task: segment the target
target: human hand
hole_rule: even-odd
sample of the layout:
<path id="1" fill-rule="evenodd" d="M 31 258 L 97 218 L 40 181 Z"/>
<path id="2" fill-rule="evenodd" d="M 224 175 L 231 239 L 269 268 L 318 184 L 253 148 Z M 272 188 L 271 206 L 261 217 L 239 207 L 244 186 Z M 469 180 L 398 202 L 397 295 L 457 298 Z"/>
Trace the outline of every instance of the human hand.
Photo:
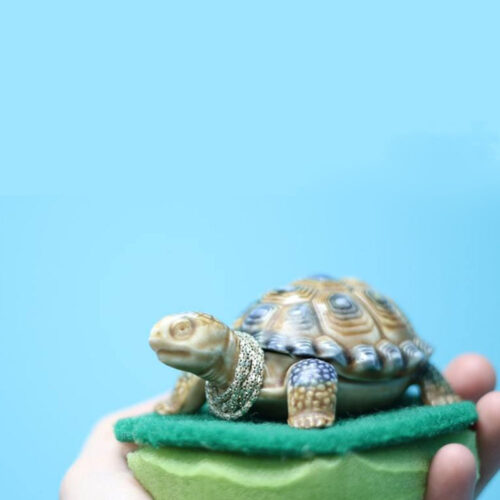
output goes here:
<path id="1" fill-rule="evenodd" d="M 444 373 L 452 388 L 464 399 L 476 402 L 479 418 L 476 429 L 477 434 L 476 439 L 480 463 L 480 478 L 476 485 L 476 466 L 473 454 L 465 446 L 458 444 L 449 444 L 441 448 L 434 457 L 430 467 L 425 500 L 471 500 L 479 494 L 500 468 L 500 392 L 494 392 L 496 378 L 494 369 L 487 359 L 477 354 L 465 354 L 452 361 Z"/>
<path id="2" fill-rule="evenodd" d="M 466 354 L 455 359 L 445 371 L 445 375 L 456 392 L 465 399 L 476 401 L 479 418 L 477 429 L 477 442 L 481 465 L 479 482 L 475 486 L 475 464 L 473 454 L 465 447 L 458 444 L 449 444 L 440 449 L 432 461 L 429 473 L 426 500 L 470 500 L 482 490 L 500 467 L 500 392 L 492 392 L 495 385 L 495 373 L 493 367 L 484 357 L 473 354 Z M 103 418 L 94 428 L 80 455 L 65 475 L 61 485 L 60 500 L 101 500 L 113 498 L 119 498 L 123 500 L 146 500 L 150 497 L 135 479 L 126 462 L 127 453 L 137 448 L 134 444 L 118 442 L 114 437 L 113 426 L 118 419 L 152 411 L 156 403 L 164 399 L 164 395 Z"/>
<path id="3" fill-rule="evenodd" d="M 156 404 L 165 398 L 165 394 L 158 397 L 119 411 L 102 418 L 94 427 L 78 458 L 66 473 L 61 484 L 60 493 L 60 500 L 107 500 L 111 499 L 130 500 L 151 500 L 150 496 L 137 481 L 128 467 L 126 457 L 128 453 L 135 450 L 137 446 L 132 443 L 124 443 L 117 441 L 114 435 L 114 425 L 119 419 L 151 412 Z"/>

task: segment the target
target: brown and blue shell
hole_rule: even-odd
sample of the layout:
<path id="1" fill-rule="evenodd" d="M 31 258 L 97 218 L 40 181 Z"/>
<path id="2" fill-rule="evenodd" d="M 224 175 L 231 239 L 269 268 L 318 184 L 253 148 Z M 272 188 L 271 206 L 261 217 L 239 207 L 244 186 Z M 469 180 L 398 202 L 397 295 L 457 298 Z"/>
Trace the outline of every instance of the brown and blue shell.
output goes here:
<path id="1" fill-rule="evenodd" d="M 353 278 L 335 279 L 325 276 L 319 276 L 296 281 L 289 286 L 268 292 L 248 309 L 234 324 L 234 328 L 251 334 L 256 338 L 264 350 L 298 358 L 318 358 L 332 363 L 343 377 L 367 380 L 402 377 L 409 375 L 426 363 L 432 352 L 430 346 L 417 336 L 407 318 L 394 302 L 376 291 L 365 283 Z"/>

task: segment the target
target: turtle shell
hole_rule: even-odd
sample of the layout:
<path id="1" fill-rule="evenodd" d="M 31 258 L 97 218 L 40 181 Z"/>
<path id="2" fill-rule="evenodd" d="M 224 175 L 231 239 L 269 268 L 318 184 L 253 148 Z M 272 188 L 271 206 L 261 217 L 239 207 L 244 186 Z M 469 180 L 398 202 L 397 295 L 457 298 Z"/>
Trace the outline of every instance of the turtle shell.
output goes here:
<path id="1" fill-rule="evenodd" d="M 410 374 L 427 361 L 432 351 L 429 345 L 418 337 L 407 318 L 392 300 L 381 294 L 365 283 L 353 278 L 335 279 L 322 275 L 297 281 L 286 287 L 273 290 L 263 295 L 261 299 L 250 306 L 235 323 L 234 328 L 250 334 L 256 338 L 264 350 L 271 351 L 294 357 L 316 357 L 333 363 L 342 375 L 348 378 L 365 379 L 393 378 Z"/>

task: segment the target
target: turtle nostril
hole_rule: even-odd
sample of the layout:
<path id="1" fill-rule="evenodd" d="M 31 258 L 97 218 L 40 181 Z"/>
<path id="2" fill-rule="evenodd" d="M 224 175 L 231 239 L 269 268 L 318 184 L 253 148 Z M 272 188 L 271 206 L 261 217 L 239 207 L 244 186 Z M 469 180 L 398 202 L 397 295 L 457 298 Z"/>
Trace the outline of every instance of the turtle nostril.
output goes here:
<path id="1" fill-rule="evenodd" d="M 150 341 L 154 342 L 155 341 L 159 341 L 161 338 L 162 337 L 161 332 L 160 330 L 156 330 L 152 332 L 151 331 L 150 337 Z"/>

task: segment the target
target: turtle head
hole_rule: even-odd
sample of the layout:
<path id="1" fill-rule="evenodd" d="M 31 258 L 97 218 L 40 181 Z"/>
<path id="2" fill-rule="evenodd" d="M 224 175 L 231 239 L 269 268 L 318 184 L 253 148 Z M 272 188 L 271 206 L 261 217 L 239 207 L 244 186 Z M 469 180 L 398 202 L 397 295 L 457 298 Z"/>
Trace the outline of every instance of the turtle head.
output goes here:
<path id="1" fill-rule="evenodd" d="M 235 355 L 233 351 L 235 340 L 234 335 L 229 327 L 208 314 L 191 312 L 189 313 L 169 315 L 163 318 L 153 326 L 149 339 L 150 346 L 156 353 L 160 361 L 165 364 L 184 371 L 190 372 L 211 381 L 217 376 L 221 376 L 221 370 L 227 363 L 227 359 Z M 230 374 L 224 374 L 225 378 Z"/>

